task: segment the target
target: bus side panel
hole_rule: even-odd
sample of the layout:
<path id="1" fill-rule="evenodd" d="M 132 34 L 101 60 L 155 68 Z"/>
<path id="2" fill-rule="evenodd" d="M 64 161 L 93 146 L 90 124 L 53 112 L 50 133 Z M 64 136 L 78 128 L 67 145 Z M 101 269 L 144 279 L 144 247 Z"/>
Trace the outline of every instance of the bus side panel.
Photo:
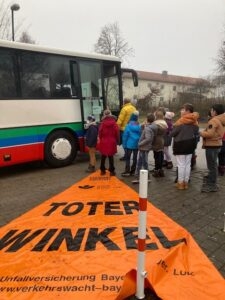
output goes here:
<path id="1" fill-rule="evenodd" d="M 1 100 L 1 112 L 2 112 L 0 120 L 0 129 L 29 127 L 53 124 L 61 124 L 78 123 L 82 122 L 80 103 L 80 100 L 70 99 L 28 99 L 24 100 L 20 99 L 21 100 Z"/>
<path id="2" fill-rule="evenodd" d="M 79 146 L 79 150 L 84 151 L 84 137 L 83 139 L 84 131 L 82 128 L 82 122 L 77 123 L 61 124 L 53 125 L 37 126 L 17 128 L 10 129 L 10 128 L 1 130 L 0 149 L 0 167 L 12 165 L 27 162 L 40 160 L 44 160 L 44 149 L 46 137 L 52 132 L 58 130 L 67 130 L 74 133 L 74 135 L 78 138 Z"/>
<path id="3" fill-rule="evenodd" d="M 43 155 L 44 153 L 44 145 L 45 144 L 42 143 L 38 144 L 25 145 L 10 147 L 4 148 L 0 148 L 0 165 L 1 167 L 28 162 L 40 160 L 44 159 Z"/>

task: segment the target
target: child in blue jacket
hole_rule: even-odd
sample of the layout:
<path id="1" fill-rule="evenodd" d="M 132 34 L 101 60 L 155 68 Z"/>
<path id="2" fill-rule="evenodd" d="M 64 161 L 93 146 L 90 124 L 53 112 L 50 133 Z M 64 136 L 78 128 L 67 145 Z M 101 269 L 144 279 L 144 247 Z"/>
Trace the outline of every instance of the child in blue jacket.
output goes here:
<path id="1" fill-rule="evenodd" d="M 125 171 L 120 175 L 125 176 L 131 176 L 135 174 L 136 167 L 137 163 L 138 145 L 139 140 L 141 135 L 141 126 L 138 121 L 138 115 L 139 115 L 138 111 L 134 111 L 131 116 L 129 122 L 126 126 L 123 135 L 122 143 L 125 150 Z M 131 163 L 131 155 L 132 157 L 132 166 Z"/>

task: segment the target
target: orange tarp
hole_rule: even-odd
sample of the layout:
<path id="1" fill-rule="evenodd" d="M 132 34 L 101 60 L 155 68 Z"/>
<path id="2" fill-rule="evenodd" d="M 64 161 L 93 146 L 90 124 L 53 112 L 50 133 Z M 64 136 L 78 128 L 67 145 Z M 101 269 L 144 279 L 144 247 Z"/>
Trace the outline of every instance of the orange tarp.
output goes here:
<path id="1" fill-rule="evenodd" d="M 128 277 L 136 267 L 137 263 L 138 208 L 139 195 L 115 177 L 101 176 L 96 172 L 13 221 L 0 229 L 0 300 L 11 299 L 42 299 L 46 300 L 57 299 L 86 299 L 122 299 L 135 292 L 135 283 L 134 276 Z M 147 280 L 161 299 L 177 300 L 225 299 L 225 281 L 198 246 L 189 233 L 148 202 L 146 253 Z M 124 283 L 125 273 L 128 274 Z"/>

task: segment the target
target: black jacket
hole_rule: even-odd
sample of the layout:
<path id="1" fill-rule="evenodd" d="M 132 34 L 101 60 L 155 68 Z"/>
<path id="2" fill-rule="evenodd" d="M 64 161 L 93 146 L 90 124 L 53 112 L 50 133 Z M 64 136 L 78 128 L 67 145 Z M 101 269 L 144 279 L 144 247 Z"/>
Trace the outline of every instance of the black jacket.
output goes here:
<path id="1" fill-rule="evenodd" d="M 173 128 L 171 135 L 174 139 L 173 140 L 173 154 L 176 155 L 181 155 L 192 154 L 196 148 L 198 140 L 199 140 L 199 128 L 197 125 L 189 124 L 183 124 Z"/>
<path id="2" fill-rule="evenodd" d="M 89 147 L 96 147 L 97 143 L 98 133 L 98 127 L 96 123 L 91 123 L 87 130 L 86 135 L 86 145 Z"/>

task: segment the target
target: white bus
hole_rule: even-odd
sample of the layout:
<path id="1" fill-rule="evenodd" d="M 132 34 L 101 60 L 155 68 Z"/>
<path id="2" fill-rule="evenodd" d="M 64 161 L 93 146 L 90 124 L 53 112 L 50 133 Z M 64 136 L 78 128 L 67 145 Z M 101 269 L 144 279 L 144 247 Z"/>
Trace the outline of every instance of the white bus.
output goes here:
<path id="1" fill-rule="evenodd" d="M 114 114 L 118 113 L 122 104 L 122 72 L 131 72 L 135 87 L 138 83 L 137 74 L 133 69 L 121 69 L 121 62 L 117 57 L 97 54 L 86 54 L 47 48 L 36 45 L 4 41 L 0 41 L 0 167 L 38 160 L 45 160 L 51 167 L 60 167 L 68 165 L 74 161 L 78 151 L 85 151 L 85 145 L 84 141 L 85 131 L 84 124 L 87 116 L 91 114 L 95 115 L 97 121 L 100 121 L 103 110 L 107 108 L 111 109 Z"/>

